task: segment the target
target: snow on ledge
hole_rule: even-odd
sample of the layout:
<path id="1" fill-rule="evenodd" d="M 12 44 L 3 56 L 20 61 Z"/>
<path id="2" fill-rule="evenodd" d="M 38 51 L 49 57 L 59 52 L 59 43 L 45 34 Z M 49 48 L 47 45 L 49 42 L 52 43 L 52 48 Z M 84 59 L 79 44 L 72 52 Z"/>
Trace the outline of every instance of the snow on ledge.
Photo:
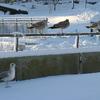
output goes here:
<path id="1" fill-rule="evenodd" d="M 88 47 L 84 48 L 73 48 L 65 49 L 61 49 L 57 50 L 59 49 L 55 50 L 57 49 L 53 50 L 36 50 L 30 51 L 32 50 L 27 50 L 15 52 L 16 51 L 10 52 L 5 52 L 1 51 L 0 54 L 0 58 L 4 58 L 15 57 L 19 57 L 32 56 L 37 56 L 50 55 L 66 54 L 82 53 L 96 52 L 100 52 L 100 47 L 92 47 L 86 48 Z"/>

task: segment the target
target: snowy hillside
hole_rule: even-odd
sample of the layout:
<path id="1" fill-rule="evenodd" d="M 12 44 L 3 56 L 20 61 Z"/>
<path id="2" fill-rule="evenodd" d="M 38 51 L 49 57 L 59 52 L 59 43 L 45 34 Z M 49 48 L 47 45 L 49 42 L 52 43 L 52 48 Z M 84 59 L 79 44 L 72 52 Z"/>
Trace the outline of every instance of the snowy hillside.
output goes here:
<path id="1" fill-rule="evenodd" d="M 8 84 L 12 87 L 8 88 L 5 88 L 5 84 L 4 83 L 0 83 L 0 99 L 3 100 L 100 100 L 100 73 L 96 73 L 96 74 L 73 75 L 69 75 L 55 76 L 43 78 L 36 79 L 24 81 L 10 82 L 10 84 Z"/>

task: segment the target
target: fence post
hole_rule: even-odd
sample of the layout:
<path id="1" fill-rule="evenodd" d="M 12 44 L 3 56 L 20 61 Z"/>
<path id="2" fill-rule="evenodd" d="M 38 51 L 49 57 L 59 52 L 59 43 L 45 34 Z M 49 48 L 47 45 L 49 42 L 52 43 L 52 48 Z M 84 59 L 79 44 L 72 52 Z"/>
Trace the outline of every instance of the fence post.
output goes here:
<path id="1" fill-rule="evenodd" d="M 15 49 L 17 53 L 18 51 L 18 37 L 17 33 L 15 33 L 15 35 L 16 41 L 15 39 L 16 43 L 15 45 L 16 45 Z M 16 32 L 18 31 L 18 23 L 17 22 L 18 22 L 16 17 Z"/>
<path id="2" fill-rule="evenodd" d="M 79 48 L 79 33 L 77 36 L 77 42 L 76 47 Z"/>
<path id="3" fill-rule="evenodd" d="M 16 40 L 15 41 L 15 51 L 18 52 L 18 45 L 19 39 L 17 33 L 15 36 Z"/>

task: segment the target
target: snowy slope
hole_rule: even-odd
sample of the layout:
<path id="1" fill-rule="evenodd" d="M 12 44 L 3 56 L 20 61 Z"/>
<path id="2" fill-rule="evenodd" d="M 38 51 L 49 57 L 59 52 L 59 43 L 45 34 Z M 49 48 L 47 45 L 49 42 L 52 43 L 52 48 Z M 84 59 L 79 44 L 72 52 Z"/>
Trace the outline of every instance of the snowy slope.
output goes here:
<path id="1" fill-rule="evenodd" d="M 23 81 L 11 82 L 10 85 L 12 87 L 8 88 L 5 88 L 5 84 L 4 83 L 0 83 L 0 99 L 3 100 L 100 100 L 100 73 L 94 73 L 96 74 L 73 75 L 69 75 L 55 76 L 43 78 L 29 80 Z"/>

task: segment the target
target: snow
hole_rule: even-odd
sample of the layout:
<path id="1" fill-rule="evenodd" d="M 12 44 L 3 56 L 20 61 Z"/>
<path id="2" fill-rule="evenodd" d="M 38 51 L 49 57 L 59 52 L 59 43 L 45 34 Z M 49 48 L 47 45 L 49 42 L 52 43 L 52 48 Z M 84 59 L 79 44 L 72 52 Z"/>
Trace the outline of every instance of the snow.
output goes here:
<path id="1" fill-rule="evenodd" d="M 5 51 L 0 51 L 0 58 L 16 57 L 20 57 L 31 56 L 38 56 L 43 55 L 41 56 L 48 55 L 53 55 L 57 54 L 55 55 L 64 54 L 68 54 L 83 53 L 96 52 L 100 52 L 100 47 L 94 46 L 90 46 L 92 47 L 77 48 L 70 48 L 64 49 L 66 48 L 62 49 L 56 49 L 58 48 L 52 49 L 43 49 L 31 50 L 17 51 L 19 52 L 11 51 L 7 51 L 3 52 Z"/>
<path id="2" fill-rule="evenodd" d="M 0 58 L 16 57 L 31 56 L 48 55 L 59 54 L 63 54 L 80 53 L 95 52 L 99 52 L 100 50 L 100 44 L 99 46 L 100 42 L 99 39 L 95 36 L 92 37 L 88 36 L 80 36 L 80 39 L 79 48 L 77 48 L 77 40 L 76 42 L 77 37 L 75 36 L 64 36 L 60 37 L 55 36 L 51 37 L 33 37 L 29 38 L 23 37 L 24 38 L 19 38 L 19 45 L 23 45 L 24 46 L 25 44 L 25 50 L 16 52 L 15 49 L 15 45 L 16 43 L 14 38 L 10 38 L 4 37 L 6 38 L 0 38 L 0 49 L 1 47 L 0 52 Z"/>
<path id="3" fill-rule="evenodd" d="M 23 81 L 11 82 L 8 84 L 12 87 L 8 88 L 5 88 L 5 83 L 0 83 L 0 99 L 3 100 L 36 100 L 69 100 L 100 100 L 100 87 L 99 89 L 100 83 L 100 73 L 94 73 L 92 74 L 88 74 L 70 75 L 52 76 L 47 77 L 43 78 L 34 79 L 28 80 Z"/>
<path id="4" fill-rule="evenodd" d="M 51 76 L 43 78 L 33 79 L 30 80 L 20 81 L 15 82 L 15 81 L 10 82 L 11 87 L 9 88 L 5 88 L 5 83 L 0 83 L 0 100 L 52 100 L 100 100 L 100 73 L 95 73 L 91 74 L 87 74 L 71 75 Z M 26 44 L 24 43 L 30 44 L 34 44 L 32 45 L 26 45 L 26 49 L 22 51 L 17 51 L 19 52 L 12 51 L 14 48 L 15 44 L 15 40 L 11 38 L 0 38 L 0 58 L 16 57 L 29 56 L 49 55 L 58 54 L 66 54 L 79 53 L 96 52 L 100 52 L 100 40 L 99 42 L 96 36 L 91 37 L 89 36 L 80 36 L 80 41 L 79 48 L 76 48 L 76 37 L 66 36 L 68 37 L 61 37 L 33 38 L 28 38 L 24 37 L 20 40 L 19 44 Z M 92 5 L 87 4 L 87 8 L 85 8 L 84 4 L 85 6 L 84 0 L 79 0 L 81 1 L 79 5 L 75 6 L 75 9 L 70 9 L 72 8 L 72 4 L 65 1 L 62 8 L 62 5 L 57 5 L 57 10 L 53 12 L 53 7 L 52 5 L 50 9 L 47 5 L 43 6 L 34 2 L 35 9 L 31 9 L 32 5 L 32 3 L 27 3 L 13 4 L 12 6 L 17 9 L 21 8 L 22 9 L 24 8 L 29 11 L 29 15 L 13 15 L 13 16 L 8 14 L 4 15 L 1 11 L 0 14 L 0 18 L 4 18 L 4 17 L 9 19 L 9 17 L 15 18 L 18 17 L 22 17 L 23 19 L 28 17 L 39 18 L 46 18 L 46 16 L 49 20 L 48 26 L 52 26 L 54 24 L 67 18 L 70 20 L 70 27 L 64 29 L 64 32 L 74 32 L 72 33 L 79 32 L 89 32 L 89 31 L 85 26 L 89 24 L 90 21 L 96 21 L 100 20 L 100 0 L 94 0 L 98 2 L 96 3 L 98 4 Z M 60 29 L 54 30 L 52 30 L 48 29 L 48 33 L 60 33 L 61 31 Z M 2 4 L 9 7 L 10 7 L 10 4 Z"/>

